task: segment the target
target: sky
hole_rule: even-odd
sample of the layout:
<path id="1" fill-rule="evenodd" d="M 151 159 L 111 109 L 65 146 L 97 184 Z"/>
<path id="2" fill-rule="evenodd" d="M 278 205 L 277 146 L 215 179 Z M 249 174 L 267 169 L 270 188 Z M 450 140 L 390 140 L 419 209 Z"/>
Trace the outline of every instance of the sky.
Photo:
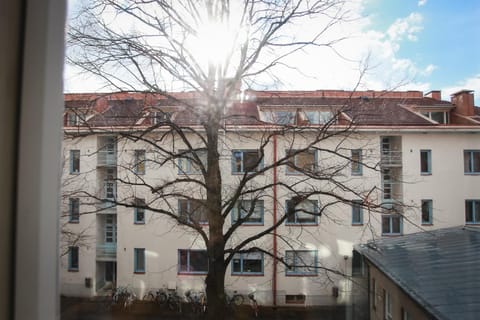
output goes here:
<path id="1" fill-rule="evenodd" d="M 480 105 L 480 24 L 480 0 L 349 0 L 347 6 L 353 21 L 333 27 L 328 36 L 332 38 L 346 36 L 346 39 L 336 44 L 334 49 L 322 47 L 306 49 L 288 58 L 288 68 L 279 67 L 274 71 L 280 82 L 270 85 L 270 89 L 297 90 L 338 89 L 351 90 L 357 87 L 360 90 L 418 90 L 426 92 L 433 90 L 442 90 L 442 100 L 450 100 L 450 94 L 463 89 L 475 90 L 476 105 Z M 89 81 L 74 75 L 74 70 L 67 66 L 65 72 L 65 92 L 90 92 L 96 90 L 95 81 Z M 312 20 L 298 26 L 297 32 L 309 32 L 318 26 L 318 21 Z M 75 1 L 70 1 L 70 9 Z"/>

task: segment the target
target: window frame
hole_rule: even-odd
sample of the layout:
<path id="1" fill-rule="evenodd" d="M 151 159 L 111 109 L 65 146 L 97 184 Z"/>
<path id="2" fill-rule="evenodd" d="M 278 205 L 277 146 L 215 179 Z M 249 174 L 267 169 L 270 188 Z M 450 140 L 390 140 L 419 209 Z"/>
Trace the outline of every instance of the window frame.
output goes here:
<path id="1" fill-rule="evenodd" d="M 376 310 L 377 304 L 377 283 L 375 278 L 372 278 L 372 309 L 375 310 Z"/>
<path id="2" fill-rule="evenodd" d="M 431 175 L 432 173 L 432 153 L 430 149 L 421 149 L 420 152 L 420 174 L 423 175 Z M 425 166 L 426 164 L 427 170 L 423 170 L 424 165 L 424 160 L 426 161 Z M 426 159 L 423 158 L 423 154 L 427 155 L 426 156 Z"/>
<path id="3" fill-rule="evenodd" d="M 182 206 L 182 202 L 185 201 L 187 202 L 187 210 L 188 210 L 185 215 L 185 217 L 189 218 L 186 220 L 189 222 L 193 222 L 191 218 L 193 213 L 189 210 L 191 210 L 192 202 L 196 201 L 200 202 L 200 207 L 202 207 L 202 211 L 206 209 L 205 205 L 206 201 L 205 199 L 190 199 L 180 198 L 182 199 L 178 199 L 178 214 L 180 218 L 184 212 L 181 210 Z M 197 223 L 201 225 L 208 225 L 208 215 L 207 217 L 206 215 L 205 220 L 200 220 L 194 221 Z M 207 215 L 206 211 L 204 214 Z"/>
<path id="4" fill-rule="evenodd" d="M 134 248 L 134 258 L 133 256 L 134 264 L 134 273 L 137 274 L 142 274 L 146 273 L 146 252 L 145 248 Z M 138 265 L 143 264 L 143 268 L 142 268 Z"/>
<path id="5" fill-rule="evenodd" d="M 233 151 L 232 149 L 231 160 L 231 169 L 232 175 L 247 174 L 257 173 L 257 172 L 261 171 L 264 167 L 264 155 L 260 160 L 260 161 L 254 171 L 244 171 L 247 169 L 245 165 L 245 153 L 256 153 L 258 157 L 257 160 L 258 162 L 258 159 L 261 155 L 259 149 L 234 149 Z M 237 163 L 235 155 L 237 153 L 241 154 L 241 156 L 240 163 L 241 167 L 239 171 L 237 171 Z"/>
<path id="6" fill-rule="evenodd" d="M 383 292 L 384 296 L 384 319 L 387 320 L 392 320 L 393 318 L 392 314 L 393 306 L 391 294 L 386 290 L 384 288 Z"/>
<path id="7" fill-rule="evenodd" d="M 68 222 L 71 223 L 79 223 L 80 217 L 80 203 L 79 198 L 69 198 L 69 218 Z"/>
<path id="8" fill-rule="evenodd" d="M 80 174 L 80 150 L 78 149 L 72 149 L 70 150 L 69 167 L 69 173 L 72 174 Z"/>
<path id="9" fill-rule="evenodd" d="M 179 157 L 177 162 L 178 170 L 178 175 L 199 175 L 203 172 L 199 169 L 195 169 L 196 165 L 191 158 L 194 156 L 190 155 L 194 152 L 202 163 L 206 170 L 207 160 L 207 150 L 199 150 L 188 152 L 185 150 L 179 150 L 178 152 L 185 155 L 183 157 Z M 185 170 L 183 170 L 185 166 Z M 202 158 L 204 161 L 203 163 Z"/>
<path id="10" fill-rule="evenodd" d="M 308 169 L 302 168 L 302 170 L 309 172 L 309 171 L 313 172 L 317 171 L 318 167 L 318 154 L 317 150 L 313 149 L 308 149 L 298 152 L 298 149 L 287 149 L 285 152 L 287 159 L 286 167 L 285 171 L 286 175 L 302 175 L 305 173 L 304 172 L 296 170 L 295 168 L 291 166 L 291 162 L 293 159 L 293 164 L 296 168 L 297 166 L 297 157 L 304 153 L 310 154 L 313 153 L 313 167 L 312 169 Z M 290 155 L 290 154 L 294 154 L 295 155 Z"/>
<path id="11" fill-rule="evenodd" d="M 231 263 L 231 274 L 234 275 L 242 275 L 259 276 L 263 276 L 264 274 L 264 253 L 262 252 L 253 252 L 249 253 L 238 253 L 233 256 Z M 257 272 L 249 271 L 245 271 L 245 269 L 244 262 L 249 260 L 256 260 L 260 261 L 261 265 L 261 271 Z M 236 257 L 236 256 L 240 256 L 237 260 L 240 260 L 240 271 L 234 271 L 234 260 L 236 260 Z M 247 259 L 250 254 L 257 254 L 261 255 L 259 259 Z"/>
<path id="12" fill-rule="evenodd" d="M 285 267 L 285 275 L 288 276 L 317 276 L 318 274 L 318 250 L 286 250 L 285 253 L 285 261 L 288 265 L 288 259 L 290 259 L 286 256 L 290 253 L 293 253 L 293 264 L 292 268 L 289 268 L 287 264 Z M 295 261 L 298 259 L 298 255 L 301 253 L 308 253 L 312 254 L 313 252 L 314 262 L 313 271 L 297 271 L 296 268 L 311 268 L 309 267 L 304 266 L 298 267 L 299 266 L 295 267 L 296 263 Z"/>
<path id="13" fill-rule="evenodd" d="M 178 249 L 177 253 L 178 255 L 178 261 L 177 272 L 178 274 L 199 275 L 206 275 L 208 272 L 208 259 L 207 250 L 203 249 Z M 191 262 L 190 264 L 191 256 L 191 252 L 204 252 L 206 255 L 207 260 L 206 262 L 207 270 L 195 271 L 190 270 L 191 268 Z M 182 270 L 181 259 L 181 255 L 183 251 L 187 254 L 186 257 L 187 258 L 186 265 L 186 271 Z"/>
<path id="14" fill-rule="evenodd" d="M 287 215 L 287 218 L 285 220 L 285 225 L 292 226 L 299 226 L 318 225 L 319 209 L 319 201 L 317 200 L 305 199 L 301 202 L 297 204 L 297 206 L 304 202 L 308 201 L 312 203 L 313 203 L 314 214 L 312 216 L 309 212 L 308 215 L 309 215 L 313 217 L 313 221 L 309 222 L 298 222 L 299 219 L 297 214 L 300 213 L 295 208 L 293 209 L 294 221 L 289 221 L 289 202 L 293 200 L 290 199 L 286 199 L 288 200 L 285 200 L 285 215 Z M 300 212 L 306 214 L 305 212 Z"/>
<path id="15" fill-rule="evenodd" d="M 479 166 L 479 170 L 475 172 L 475 159 L 474 155 L 475 153 L 479 153 L 480 155 L 480 150 L 468 149 L 467 149 L 463 151 L 464 157 L 464 174 L 467 175 L 479 175 L 480 173 L 480 163 Z M 467 159 L 466 157 L 468 153 L 468 168 L 466 167 L 467 163 Z"/>
<path id="16" fill-rule="evenodd" d="M 259 199 L 255 200 L 255 207 L 253 211 L 251 216 L 249 218 L 241 223 L 241 225 L 264 225 L 264 200 L 257 200 Z M 249 211 L 251 206 L 251 205 L 254 200 L 253 200 L 241 199 L 243 200 L 238 200 L 235 204 L 235 205 L 231 212 L 231 223 L 234 224 L 240 219 L 242 219 L 242 212 L 244 211 L 243 208 L 242 202 L 250 202 L 249 205 Z M 255 211 L 258 209 L 256 208 L 260 208 L 260 221 L 249 221 L 248 219 L 251 219 L 254 215 L 255 217 Z"/>
<path id="17" fill-rule="evenodd" d="M 134 207 L 134 224 L 145 224 L 146 219 L 145 215 L 146 211 L 145 208 Z M 140 206 L 144 206 L 146 205 L 145 200 L 144 198 L 135 198 L 135 205 Z M 143 219 L 139 219 L 138 216 L 139 214 L 143 214 Z"/>
<path id="18" fill-rule="evenodd" d="M 364 224 L 363 213 L 363 201 L 361 200 L 352 200 L 351 205 L 352 219 L 351 221 L 352 225 L 356 226 L 360 226 Z M 359 218 L 357 222 L 355 219 L 355 215 L 357 211 L 358 209 L 358 216 Z"/>
<path id="19" fill-rule="evenodd" d="M 144 149 L 135 149 L 134 152 L 134 173 L 140 175 L 145 175 L 146 173 L 146 150 Z"/>
<path id="20" fill-rule="evenodd" d="M 466 199 L 465 202 L 465 224 L 468 225 L 479 225 L 480 223 L 480 200 L 478 199 Z M 468 209 L 469 205 L 471 208 L 472 221 L 467 221 L 467 217 Z M 477 213 L 479 215 L 479 219 L 477 221 L 476 217 Z"/>
<path id="21" fill-rule="evenodd" d="M 433 223 L 433 200 L 431 199 L 422 199 L 421 202 L 421 224 L 424 225 L 432 225 Z M 428 220 L 424 220 L 424 210 L 425 208 L 428 209 L 427 216 L 428 214 Z M 426 205 L 426 207 L 423 206 Z"/>
<path id="22" fill-rule="evenodd" d="M 403 217 L 402 215 L 397 213 L 392 213 L 394 214 L 382 214 L 382 236 L 395 236 L 402 235 L 403 231 Z M 398 217 L 399 221 L 399 232 L 393 232 L 393 219 Z M 384 223 L 383 222 L 384 218 L 388 218 L 389 220 L 389 228 L 390 232 L 385 232 L 383 227 Z"/>
<path id="23" fill-rule="evenodd" d="M 362 163 L 363 159 L 363 150 L 361 149 L 352 149 L 351 152 L 351 175 L 355 176 L 359 176 L 363 175 L 363 167 Z"/>
<path id="24" fill-rule="evenodd" d="M 79 247 L 77 246 L 69 246 L 68 255 L 68 271 L 78 272 L 79 270 Z"/>

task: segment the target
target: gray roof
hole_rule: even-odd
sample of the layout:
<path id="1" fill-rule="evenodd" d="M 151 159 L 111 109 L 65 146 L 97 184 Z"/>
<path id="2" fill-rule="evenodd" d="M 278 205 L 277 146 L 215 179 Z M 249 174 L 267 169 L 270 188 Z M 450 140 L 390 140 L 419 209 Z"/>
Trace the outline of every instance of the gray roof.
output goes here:
<path id="1" fill-rule="evenodd" d="M 455 227 L 406 235 L 402 237 L 381 239 L 364 245 L 357 246 L 356 250 L 361 253 L 431 314 L 438 319 L 479 319 L 480 315 L 480 228 L 472 227 Z"/>

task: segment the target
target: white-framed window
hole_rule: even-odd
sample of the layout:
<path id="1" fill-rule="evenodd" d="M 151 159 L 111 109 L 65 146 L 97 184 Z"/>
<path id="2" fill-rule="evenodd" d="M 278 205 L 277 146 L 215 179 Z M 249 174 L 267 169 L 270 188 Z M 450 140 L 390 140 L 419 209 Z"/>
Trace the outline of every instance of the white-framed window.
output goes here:
<path id="1" fill-rule="evenodd" d="M 264 200 L 256 200 L 255 202 L 252 200 L 238 200 L 232 210 L 232 224 L 237 222 L 238 220 L 243 219 L 242 224 L 249 225 L 263 225 L 264 219 L 263 221 L 264 213 Z M 255 203 L 254 208 L 252 208 L 252 203 Z"/>
<path id="2" fill-rule="evenodd" d="M 104 239 L 106 244 L 113 244 L 117 242 L 117 226 L 116 215 L 114 214 L 109 214 L 105 215 L 105 223 L 104 227 L 105 237 Z"/>
<path id="3" fill-rule="evenodd" d="M 406 309 L 402 308 L 402 320 L 412 320 L 414 319 L 412 315 L 412 314 L 409 313 Z"/>
<path id="4" fill-rule="evenodd" d="M 208 271 L 208 256 L 206 250 L 178 249 L 178 273 L 183 274 L 206 274 Z"/>
<path id="5" fill-rule="evenodd" d="M 421 112 L 422 115 L 430 119 L 439 123 L 440 124 L 448 124 L 450 120 L 449 117 L 449 112 L 447 111 L 427 111 L 425 112 Z"/>
<path id="6" fill-rule="evenodd" d="M 382 169 L 382 194 L 383 200 L 391 200 L 393 195 L 392 194 L 393 189 L 392 172 L 390 168 L 386 168 Z"/>
<path id="7" fill-rule="evenodd" d="M 204 224 L 208 223 L 208 213 L 206 209 L 206 201 L 197 199 L 178 199 L 178 212 L 180 218 L 186 221 Z"/>
<path id="8" fill-rule="evenodd" d="M 465 210 L 466 224 L 480 224 L 480 200 L 466 200 L 465 203 Z"/>
<path id="9" fill-rule="evenodd" d="M 316 150 L 304 150 L 300 152 L 296 150 L 286 150 L 286 156 L 288 157 L 286 171 L 287 174 L 297 174 L 305 172 L 312 172 L 316 170 L 317 166 L 317 154 Z"/>
<path id="10" fill-rule="evenodd" d="M 68 111 L 66 115 L 66 125 L 69 126 L 78 126 L 80 123 L 80 119 L 79 115 L 76 112 L 72 111 Z"/>
<path id="11" fill-rule="evenodd" d="M 351 174 L 354 175 L 362 175 L 363 172 L 362 167 L 362 160 L 363 162 L 362 153 L 362 149 L 354 149 L 352 150 L 351 151 Z"/>
<path id="12" fill-rule="evenodd" d="M 80 214 L 80 209 L 79 211 L 80 205 L 79 198 L 69 198 L 69 222 L 72 223 L 77 223 L 79 222 Z"/>
<path id="13" fill-rule="evenodd" d="M 424 224 L 428 225 L 433 224 L 433 201 L 429 199 L 425 199 L 421 200 L 421 223 Z"/>
<path id="14" fill-rule="evenodd" d="M 432 173 L 431 152 L 431 150 L 420 150 L 420 170 L 421 174 L 428 175 Z"/>
<path id="15" fill-rule="evenodd" d="M 261 114 L 263 121 L 280 125 L 296 125 L 300 126 L 305 125 L 312 125 L 325 124 L 331 121 L 333 117 L 333 114 L 331 110 L 323 110 L 301 109 L 291 109 L 277 110 L 265 110 L 261 111 Z"/>
<path id="16" fill-rule="evenodd" d="M 153 125 L 165 123 L 169 122 L 172 118 L 173 113 L 171 112 L 162 111 L 158 110 L 159 111 L 152 111 L 151 114 L 152 123 Z"/>
<path id="17" fill-rule="evenodd" d="M 70 150 L 70 174 L 76 174 L 80 173 L 80 150 Z"/>
<path id="18" fill-rule="evenodd" d="M 134 273 L 145 273 L 146 271 L 145 251 L 145 248 L 134 248 Z"/>
<path id="19" fill-rule="evenodd" d="M 480 150 L 464 150 L 464 173 L 467 174 L 480 174 Z"/>
<path id="20" fill-rule="evenodd" d="M 362 204 L 363 204 L 362 200 L 352 200 L 351 206 L 352 208 L 352 225 L 363 225 L 363 209 Z"/>
<path id="21" fill-rule="evenodd" d="M 145 204 L 145 199 L 141 198 L 135 198 L 135 203 L 136 207 L 134 209 L 134 223 L 137 224 L 145 224 L 145 208 L 146 202 Z"/>
<path id="22" fill-rule="evenodd" d="M 252 275 L 263 275 L 264 271 L 264 261 L 262 252 L 252 252 L 248 253 L 241 253 L 235 254 L 232 260 L 232 268 L 231 266 L 232 275 L 245 275 L 243 274 Z"/>
<path id="23" fill-rule="evenodd" d="M 402 231 L 402 216 L 399 214 L 385 214 L 383 215 L 382 216 L 382 235 L 400 235 Z"/>
<path id="24" fill-rule="evenodd" d="M 263 159 L 261 154 L 259 150 L 232 150 L 232 174 L 256 172 L 263 168 Z"/>
<path id="25" fill-rule="evenodd" d="M 68 256 L 68 270 L 71 271 L 78 271 L 79 269 L 79 247 L 77 246 L 71 246 L 69 247 Z"/>
<path id="26" fill-rule="evenodd" d="M 393 307 L 392 306 L 392 298 L 389 292 L 385 290 L 383 291 L 384 295 L 384 319 L 387 320 L 391 320 L 393 319 L 392 312 Z"/>
<path id="27" fill-rule="evenodd" d="M 318 223 L 319 207 L 317 200 L 306 199 L 298 203 L 294 200 L 290 199 L 286 200 L 285 207 L 285 213 L 287 216 L 286 220 L 286 224 L 297 224 L 301 225 L 316 224 Z"/>
<path id="28" fill-rule="evenodd" d="M 192 152 L 183 150 L 179 150 L 179 153 L 183 156 L 178 159 L 178 169 L 179 167 L 178 174 L 201 174 L 200 166 L 194 156 Z M 207 150 L 197 150 L 193 151 L 198 158 L 206 171 L 207 168 Z"/>
<path id="29" fill-rule="evenodd" d="M 286 275 L 296 275 L 300 276 L 305 275 L 317 275 L 317 250 L 302 250 L 296 251 L 290 250 L 285 252 Z"/>
<path id="30" fill-rule="evenodd" d="M 134 172 L 137 174 L 144 175 L 146 171 L 146 165 L 145 167 L 146 161 L 146 151 L 143 149 L 137 149 L 139 150 L 134 150 Z"/>

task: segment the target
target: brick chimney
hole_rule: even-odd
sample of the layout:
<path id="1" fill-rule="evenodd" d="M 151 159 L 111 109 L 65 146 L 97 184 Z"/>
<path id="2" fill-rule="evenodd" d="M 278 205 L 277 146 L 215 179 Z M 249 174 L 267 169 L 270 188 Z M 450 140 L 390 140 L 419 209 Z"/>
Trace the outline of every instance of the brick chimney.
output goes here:
<path id="1" fill-rule="evenodd" d="M 459 91 L 451 95 L 451 101 L 456 107 L 455 111 L 459 114 L 466 116 L 471 116 L 475 115 L 474 108 L 474 99 L 473 90 L 464 90 L 466 89 Z"/>
<path id="2" fill-rule="evenodd" d="M 435 100 L 441 100 L 441 91 L 439 90 L 432 90 L 428 92 L 424 95 L 424 97 L 431 98 Z"/>

